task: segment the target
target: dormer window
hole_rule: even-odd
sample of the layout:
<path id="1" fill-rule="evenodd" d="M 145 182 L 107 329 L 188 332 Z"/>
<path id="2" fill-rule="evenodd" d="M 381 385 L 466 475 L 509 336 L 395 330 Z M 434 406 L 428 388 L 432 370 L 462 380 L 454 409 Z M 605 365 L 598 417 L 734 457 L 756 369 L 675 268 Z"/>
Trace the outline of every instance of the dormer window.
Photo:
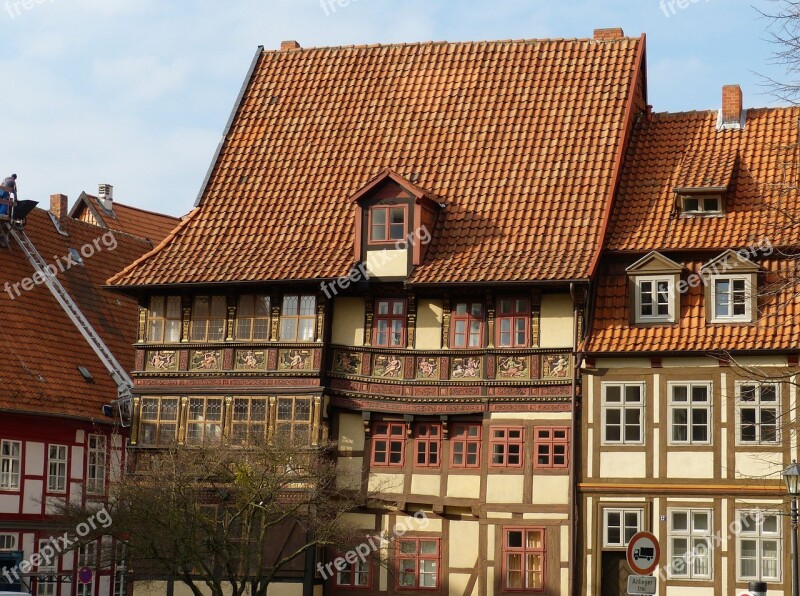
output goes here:
<path id="1" fill-rule="evenodd" d="M 713 279 L 712 294 L 713 309 L 712 322 L 751 322 L 752 318 L 750 297 L 751 291 L 749 276 L 720 276 Z"/>
<path id="2" fill-rule="evenodd" d="M 370 230 L 369 243 L 394 243 L 403 239 L 406 235 L 406 206 L 374 206 L 369 210 L 370 220 Z"/>
<path id="3" fill-rule="evenodd" d="M 655 276 L 641 276 L 636 278 L 636 314 L 637 322 L 674 322 L 674 286 L 672 278 Z"/>
<path id="4" fill-rule="evenodd" d="M 740 253 L 729 250 L 700 268 L 705 284 L 706 321 L 710 323 L 753 323 L 756 317 L 756 299 L 758 266 Z"/>
<path id="5" fill-rule="evenodd" d="M 718 215 L 722 214 L 722 199 L 720 195 L 681 195 L 681 213 L 688 216 L 695 216 Z"/>
<path id="6" fill-rule="evenodd" d="M 630 292 L 630 321 L 634 324 L 654 324 L 675 323 L 680 309 L 680 298 L 677 289 L 682 269 L 681 265 L 654 251 L 627 268 Z"/>

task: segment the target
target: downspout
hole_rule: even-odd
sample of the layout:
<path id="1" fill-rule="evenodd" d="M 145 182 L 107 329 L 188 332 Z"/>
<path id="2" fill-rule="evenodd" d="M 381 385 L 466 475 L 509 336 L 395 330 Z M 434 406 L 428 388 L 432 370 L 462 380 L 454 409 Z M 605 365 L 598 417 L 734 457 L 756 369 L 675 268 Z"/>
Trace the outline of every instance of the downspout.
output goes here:
<path id="1" fill-rule="evenodd" d="M 571 401 L 571 444 L 572 452 L 569 461 L 569 497 L 570 511 L 568 529 L 568 538 L 570 542 L 570 555 L 568 565 L 569 579 L 568 594 L 577 596 L 579 583 L 576 581 L 577 559 L 579 551 L 576 530 L 580 508 L 578 500 L 577 479 L 579 462 L 582 455 L 582 446 L 580 440 L 580 426 L 578 396 L 579 368 L 581 364 L 580 352 L 578 350 L 582 340 L 582 336 L 586 331 L 585 322 L 581 325 L 582 312 L 587 307 L 590 288 L 578 283 L 571 283 L 570 292 L 573 302 L 573 337 L 572 360 Z"/>

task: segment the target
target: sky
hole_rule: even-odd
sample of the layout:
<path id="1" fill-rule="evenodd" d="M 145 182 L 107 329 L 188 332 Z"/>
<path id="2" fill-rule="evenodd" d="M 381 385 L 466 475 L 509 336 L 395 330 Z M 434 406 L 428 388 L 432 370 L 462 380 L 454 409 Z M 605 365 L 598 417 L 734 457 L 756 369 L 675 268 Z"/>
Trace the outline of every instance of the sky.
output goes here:
<path id="1" fill-rule="evenodd" d="M 759 74 L 786 81 L 784 69 L 770 61 L 775 47 L 768 42 L 767 21 L 757 11 L 775 10 L 771 0 L 181 0 L 0 0 L 0 175 L 18 174 L 19 198 L 36 200 L 47 207 L 51 193 L 67 193 L 72 204 L 83 190 L 96 195 L 98 183 L 114 184 L 114 198 L 122 203 L 180 216 L 192 208 L 257 46 L 278 50 L 282 40 L 296 40 L 304 47 L 377 43 L 591 37 L 595 28 L 622 27 L 628 36 L 647 35 L 649 101 L 657 111 L 719 109 L 723 84 L 739 83 L 743 87 L 746 107 L 781 105 L 767 93 Z"/>

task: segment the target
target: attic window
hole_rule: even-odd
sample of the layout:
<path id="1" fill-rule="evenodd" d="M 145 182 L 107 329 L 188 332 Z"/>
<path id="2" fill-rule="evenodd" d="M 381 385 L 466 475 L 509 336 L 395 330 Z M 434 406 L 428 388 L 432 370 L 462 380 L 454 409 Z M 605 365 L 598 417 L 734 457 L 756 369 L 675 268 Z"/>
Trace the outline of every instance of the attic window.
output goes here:
<path id="1" fill-rule="evenodd" d="M 87 383 L 92 384 L 95 382 L 92 374 L 87 367 L 83 366 L 78 366 L 77 368 L 81 375 Z"/>
<path id="2" fill-rule="evenodd" d="M 681 205 L 681 210 L 682 214 L 690 216 L 697 216 L 718 215 L 722 214 L 722 199 L 721 195 L 680 195 Z"/>
<path id="3" fill-rule="evenodd" d="M 369 239 L 370 243 L 393 243 L 404 238 L 406 234 L 406 219 L 407 207 L 403 205 L 396 206 L 376 206 L 371 208 L 369 213 L 370 221 L 370 230 Z"/>
<path id="4" fill-rule="evenodd" d="M 84 264 L 83 259 L 81 255 L 77 249 L 73 248 L 69 248 L 68 252 L 71 258 L 71 261 L 75 264 L 83 266 Z"/>

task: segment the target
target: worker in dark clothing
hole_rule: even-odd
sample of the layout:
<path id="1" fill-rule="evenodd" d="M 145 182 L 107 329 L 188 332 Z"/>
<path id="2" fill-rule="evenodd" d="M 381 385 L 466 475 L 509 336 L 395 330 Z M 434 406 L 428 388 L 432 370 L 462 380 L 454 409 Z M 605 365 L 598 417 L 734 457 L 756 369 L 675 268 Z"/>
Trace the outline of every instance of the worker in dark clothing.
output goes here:
<path id="1" fill-rule="evenodd" d="M 12 192 L 16 201 L 17 197 L 17 192 L 16 183 L 17 175 L 13 173 L 12 175 L 4 179 L 2 186 L 0 188 L 0 199 L 9 200 Z M 2 204 L 0 207 L 0 216 L 4 215 L 8 215 L 8 205 Z"/>

